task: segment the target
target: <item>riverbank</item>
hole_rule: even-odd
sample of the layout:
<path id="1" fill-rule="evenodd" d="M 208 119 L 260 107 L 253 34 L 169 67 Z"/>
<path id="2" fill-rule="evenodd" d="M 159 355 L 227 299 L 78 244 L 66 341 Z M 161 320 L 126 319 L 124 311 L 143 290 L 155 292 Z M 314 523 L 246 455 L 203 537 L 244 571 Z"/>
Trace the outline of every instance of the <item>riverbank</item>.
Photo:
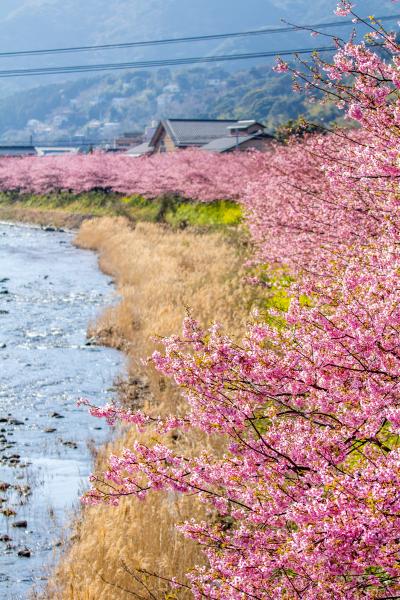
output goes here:
<path id="1" fill-rule="evenodd" d="M 244 326 L 254 299 L 252 289 L 243 284 L 243 255 L 245 246 L 228 239 L 223 233 L 200 234 L 192 230 L 176 231 L 151 223 L 140 223 L 135 227 L 125 218 L 105 218 L 83 223 L 76 240 L 77 246 L 98 251 L 101 270 L 114 277 L 121 300 L 119 304 L 106 310 L 97 322 L 92 324 L 89 335 L 98 339 L 100 343 L 123 349 L 129 359 L 127 378 L 120 384 L 121 402 L 133 408 L 143 405 L 154 414 L 179 413 L 182 400 L 176 390 L 153 370 L 143 365 L 142 360 L 148 357 L 157 346 L 153 335 L 169 335 L 180 330 L 186 307 L 191 307 L 194 315 L 204 324 L 216 319 L 239 334 Z M 118 508 L 86 507 L 76 522 L 72 540 L 49 585 L 46 598 L 54 600 L 111 599 L 125 600 L 137 594 L 142 598 L 163 597 L 175 598 L 169 584 L 157 578 L 140 582 L 132 575 L 138 567 L 163 576 L 184 580 L 186 572 L 195 564 L 200 564 L 204 559 L 196 546 L 177 532 L 175 525 L 186 518 L 205 516 L 203 507 L 192 498 L 181 498 L 158 494 L 145 504 L 128 497 Z M 144 438 L 131 428 L 120 432 L 115 442 L 99 450 L 95 470 L 104 471 L 107 456 Z M 170 433 L 169 442 L 183 451 L 194 451 L 211 443 L 202 436 L 175 438 Z"/>
<path id="2" fill-rule="evenodd" d="M 94 191 L 85 193 L 77 194 L 65 192 L 43 195 L 19 194 L 12 192 L 8 193 L 0 192 L 0 220 L 26 223 L 60 228 L 77 229 L 86 220 L 98 217 L 114 217 L 123 216 L 128 219 L 138 222 L 163 223 L 175 229 L 190 227 L 218 230 L 239 225 L 242 219 L 242 208 L 233 201 L 193 202 L 172 196 L 165 196 L 149 200 L 136 196 L 124 196 L 104 191 Z"/>

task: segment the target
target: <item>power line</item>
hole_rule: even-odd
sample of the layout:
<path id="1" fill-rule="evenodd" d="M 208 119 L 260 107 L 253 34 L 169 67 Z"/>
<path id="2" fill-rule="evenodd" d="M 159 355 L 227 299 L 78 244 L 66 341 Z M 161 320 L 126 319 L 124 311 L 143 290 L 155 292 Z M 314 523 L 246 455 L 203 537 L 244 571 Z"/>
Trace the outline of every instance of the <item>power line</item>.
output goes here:
<path id="1" fill-rule="evenodd" d="M 108 63 L 93 65 L 79 65 L 60 67 L 50 67 L 7 70 L 0 71 L 0 78 L 23 77 L 27 77 L 57 74 L 82 73 L 108 71 L 145 69 L 198 64 L 245 60 L 263 58 L 269 58 L 279 56 L 289 56 L 311 54 L 316 52 L 321 53 L 336 51 L 337 46 L 325 46 L 314 48 L 303 48 L 291 50 L 282 50 L 237 54 L 170 59 L 163 59 L 148 61 L 142 61 L 114 63 Z M 368 46 L 382 46 L 382 44 L 375 43 Z"/>
<path id="2" fill-rule="evenodd" d="M 164 39 L 100 45 L 80 46 L 48 49 L 28 50 L 18 51 L 0 52 L 0 58 L 6 58 L 22 56 L 33 56 L 98 51 L 165 45 L 183 43 L 189 43 L 245 37 L 276 34 L 298 31 L 305 29 L 326 29 L 332 27 L 341 27 L 355 24 L 350 20 L 343 20 L 317 24 L 268 28 L 238 32 L 176 38 L 168 38 Z M 383 22 L 390 21 L 400 18 L 400 14 L 376 17 L 376 19 Z"/>

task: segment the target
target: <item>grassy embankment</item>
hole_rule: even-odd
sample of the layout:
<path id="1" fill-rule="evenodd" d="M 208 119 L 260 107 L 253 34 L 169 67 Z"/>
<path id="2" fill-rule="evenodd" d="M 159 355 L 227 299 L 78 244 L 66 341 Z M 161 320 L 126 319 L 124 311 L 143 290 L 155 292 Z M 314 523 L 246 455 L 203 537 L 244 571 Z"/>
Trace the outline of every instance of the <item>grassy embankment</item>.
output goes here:
<path id="1" fill-rule="evenodd" d="M 182 401 L 176 389 L 149 367 L 144 367 L 141 361 L 150 355 L 156 346 L 153 336 L 179 333 L 186 306 L 190 306 L 195 316 L 205 325 L 215 318 L 239 335 L 243 328 L 253 302 L 254 289 L 243 284 L 245 244 L 239 243 L 240 235 L 228 236 L 222 231 L 203 233 L 189 228 L 182 231 L 151 223 L 140 223 L 135 227 L 127 218 L 105 218 L 84 222 L 75 241 L 81 247 L 99 251 L 101 269 L 114 277 L 121 300 L 117 306 L 109 308 L 90 329 L 89 335 L 95 335 L 104 343 L 124 350 L 129 358 L 128 376 L 121 386 L 121 400 L 131 407 L 143 405 L 156 414 L 179 413 Z M 85 508 L 76 523 L 72 540 L 49 585 L 47 597 L 53 600 L 123 600 L 134 597 L 146 599 L 187 598 L 191 596 L 181 592 L 176 597 L 167 584 L 155 578 L 137 576 L 137 567 L 184 581 L 184 575 L 193 565 L 202 563 L 203 559 L 197 547 L 176 531 L 175 525 L 190 516 L 212 518 L 194 498 L 180 498 L 160 493 L 152 495 L 145 503 L 131 498 L 123 500 L 118 508 L 98 507 Z M 95 468 L 99 472 L 105 469 L 107 456 L 133 444 L 138 439 L 146 441 L 149 434 L 139 434 L 133 429 L 121 431 L 114 442 L 99 451 Z M 183 452 L 193 452 L 212 446 L 213 439 L 191 434 L 186 436 L 168 436 L 168 442 Z"/>
<path id="2" fill-rule="evenodd" d="M 221 227 L 237 225 L 241 221 L 242 213 L 240 206 L 234 202 L 224 201 L 209 203 L 190 202 L 171 197 L 148 200 L 138 196 L 123 197 L 119 195 L 100 191 L 80 194 L 62 193 L 46 195 L 21 195 L 13 193 L 0 193 L 0 220 L 18 221 L 33 224 L 59 227 L 78 228 L 81 223 L 89 218 L 109 216 L 122 216 L 138 221 L 166 223 L 174 227 L 181 228 L 187 226 L 210 227 Z"/>

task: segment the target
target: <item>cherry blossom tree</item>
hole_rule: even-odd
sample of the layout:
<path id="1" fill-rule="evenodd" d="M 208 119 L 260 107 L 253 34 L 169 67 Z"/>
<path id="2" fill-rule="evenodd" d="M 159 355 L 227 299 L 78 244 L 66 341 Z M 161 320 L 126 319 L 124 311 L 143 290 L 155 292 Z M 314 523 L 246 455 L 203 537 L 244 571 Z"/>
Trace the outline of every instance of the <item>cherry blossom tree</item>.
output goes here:
<path id="1" fill-rule="evenodd" d="M 210 518 L 203 522 L 187 521 L 179 529 L 202 545 L 209 564 L 187 574 L 193 597 L 220 600 L 266 599 L 345 600 L 396 598 L 400 596 L 400 361 L 399 139 L 399 49 L 394 38 L 372 20 L 370 38 L 381 45 L 378 50 L 368 42 L 341 42 L 331 65 L 316 56 L 312 63 L 294 67 L 280 60 L 278 70 L 293 72 L 297 85 L 316 87 L 338 103 L 349 119 L 359 122 L 358 130 L 340 129 L 275 148 L 272 156 L 248 155 L 246 168 L 254 174 L 244 189 L 248 225 L 256 243 L 258 260 L 290 268 L 295 277 L 289 309 L 270 325 L 258 314 L 240 344 L 215 325 L 204 332 L 192 317 L 186 318 L 183 334 L 164 340 L 165 351 L 153 354 L 154 365 L 181 388 L 188 407 L 184 415 L 158 419 L 139 412 L 130 414 L 114 406 L 90 407 L 92 413 L 113 422 L 123 420 L 151 430 L 159 441 L 148 447 L 139 443 L 110 458 L 108 472 L 92 476 L 92 488 L 85 497 L 86 504 L 115 503 L 130 494 L 144 499 L 151 489 L 194 495 L 209 507 Z M 194 456 L 180 454 L 172 442 L 170 432 L 199 430 L 222 441 L 224 454 L 208 450 Z M 349 1 L 341 0 L 336 14 L 355 14 Z M 171 581 L 177 587 L 187 583 Z"/>

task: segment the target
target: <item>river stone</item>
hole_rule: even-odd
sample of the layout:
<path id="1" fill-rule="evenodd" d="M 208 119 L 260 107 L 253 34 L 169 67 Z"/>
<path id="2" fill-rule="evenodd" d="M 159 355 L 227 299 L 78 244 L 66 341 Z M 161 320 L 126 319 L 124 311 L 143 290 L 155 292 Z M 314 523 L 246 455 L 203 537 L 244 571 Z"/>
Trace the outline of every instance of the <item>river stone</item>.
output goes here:
<path id="1" fill-rule="evenodd" d="M 62 441 L 62 444 L 65 446 L 69 447 L 73 449 L 77 449 L 78 447 L 77 443 L 73 441 Z"/>
<path id="2" fill-rule="evenodd" d="M 17 485 L 16 484 L 15 489 L 20 495 L 27 496 L 31 495 L 32 491 L 31 492 L 31 487 L 28 485 Z"/>
<path id="3" fill-rule="evenodd" d="M 12 538 L 6 534 L 2 535 L 0 535 L 0 542 L 4 542 L 5 543 L 10 542 Z"/>
<path id="4" fill-rule="evenodd" d="M 19 426 L 24 425 L 24 422 L 17 419 L 11 419 L 8 421 L 10 425 Z"/>
<path id="5" fill-rule="evenodd" d="M 18 551 L 18 555 L 19 557 L 30 558 L 31 556 L 31 551 L 27 548 L 26 547 Z"/>
<path id="6" fill-rule="evenodd" d="M 27 524 L 28 525 L 26 520 L 20 520 L 22 521 L 17 521 L 12 524 L 12 527 L 17 528 L 27 528 Z"/>

